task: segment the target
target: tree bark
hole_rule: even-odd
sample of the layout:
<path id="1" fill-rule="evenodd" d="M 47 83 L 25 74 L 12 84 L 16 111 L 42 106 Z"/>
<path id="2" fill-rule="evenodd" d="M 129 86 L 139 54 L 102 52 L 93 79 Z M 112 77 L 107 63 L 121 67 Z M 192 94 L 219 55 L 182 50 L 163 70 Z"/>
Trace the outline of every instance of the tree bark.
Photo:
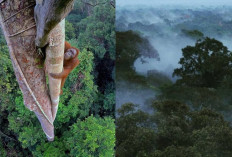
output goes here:
<path id="1" fill-rule="evenodd" d="M 24 103 L 27 108 L 35 113 L 41 124 L 42 128 L 48 139 L 51 142 L 54 138 L 54 129 L 53 122 L 56 116 L 59 101 L 60 87 L 61 80 L 51 78 L 48 74 L 49 82 L 49 86 L 50 96 L 49 94 L 46 82 L 45 72 L 41 61 L 41 57 L 37 52 L 36 45 L 42 47 L 47 44 L 46 49 L 46 59 L 45 64 L 48 73 L 60 73 L 63 68 L 64 42 L 65 38 L 65 21 L 60 22 L 71 10 L 73 6 L 74 0 L 37 0 L 35 3 L 35 0 L 0 0 L 0 22 L 9 50 L 10 55 L 17 80 L 20 88 L 23 94 Z M 34 18 L 34 17 L 36 17 L 36 23 Z"/>
<path id="2" fill-rule="evenodd" d="M 52 29 L 60 22 L 65 18 L 72 9 L 74 4 L 74 0 L 36 0 L 36 6 L 34 11 L 35 13 L 35 18 L 37 27 L 37 31 L 36 40 L 35 42 L 37 47 L 43 47 L 49 42 L 48 39 L 49 34 Z"/>
<path id="3" fill-rule="evenodd" d="M 54 134 L 53 119 L 51 109 L 51 101 L 48 92 L 46 84 L 45 74 L 43 68 L 40 67 L 40 62 L 41 58 L 37 55 L 36 51 L 35 42 L 36 30 L 34 18 L 33 14 L 34 12 L 35 0 L 2 0 L 0 4 L 0 21 L 4 34 L 6 40 L 9 48 L 9 51 L 16 77 L 23 95 L 25 105 L 31 112 L 33 110 L 40 122 L 44 132 L 49 140 L 52 141 L 54 138 Z"/>
<path id="4" fill-rule="evenodd" d="M 65 37 L 65 20 L 63 20 L 53 29 L 49 35 L 49 44 L 46 48 L 46 60 L 45 64 L 48 74 L 51 73 L 58 73 L 62 72 L 63 68 L 64 49 Z M 54 121 L 55 119 L 58 108 L 59 100 L 60 93 L 61 79 L 55 79 L 48 75 L 49 83 L 49 91 L 52 103 L 52 114 Z"/>

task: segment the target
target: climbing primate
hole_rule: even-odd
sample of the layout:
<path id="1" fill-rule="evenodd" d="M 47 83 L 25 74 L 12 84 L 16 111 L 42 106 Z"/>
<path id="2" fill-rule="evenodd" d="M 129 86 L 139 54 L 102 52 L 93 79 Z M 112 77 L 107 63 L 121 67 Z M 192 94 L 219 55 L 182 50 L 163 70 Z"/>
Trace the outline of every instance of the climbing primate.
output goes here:
<path id="1" fill-rule="evenodd" d="M 66 41 L 65 42 L 64 55 L 64 59 L 63 68 L 62 72 L 57 74 L 53 73 L 50 73 L 50 76 L 56 79 L 62 79 L 61 81 L 60 94 L 62 94 L 63 93 L 62 88 L 64 85 L 65 81 L 69 74 L 74 68 L 78 66 L 79 62 L 78 58 L 79 50 L 77 48 L 73 47 Z"/>

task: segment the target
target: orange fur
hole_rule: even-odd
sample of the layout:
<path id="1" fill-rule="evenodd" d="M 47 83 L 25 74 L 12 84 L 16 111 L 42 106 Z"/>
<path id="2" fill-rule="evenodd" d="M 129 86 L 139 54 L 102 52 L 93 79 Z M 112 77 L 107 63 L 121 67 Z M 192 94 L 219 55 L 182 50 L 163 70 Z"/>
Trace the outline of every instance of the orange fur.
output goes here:
<path id="1" fill-rule="evenodd" d="M 78 60 L 79 49 L 76 48 L 71 46 L 67 41 L 65 41 L 65 45 L 64 52 L 65 53 L 69 50 L 67 49 L 71 49 L 71 48 L 76 50 L 76 55 L 73 57 L 67 60 L 64 59 L 63 69 L 61 73 L 56 74 L 50 73 L 50 77 L 51 76 L 54 78 L 58 79 L 62 79 L 61 81 L 60 94 L 64 93 L 63 92 L 62 89 L 64 85 L 65 81 L 69 74 L 73 69 L 79 65 L 79 58 Z"/>
<path id="2" fill-rule="evenodd" d="M 71 43 L 68 43 L 66 40 L 65 43 L 64 52 L 68 52 L 66 51 L 71 48 L 73 47 L 69 44 Z"/>

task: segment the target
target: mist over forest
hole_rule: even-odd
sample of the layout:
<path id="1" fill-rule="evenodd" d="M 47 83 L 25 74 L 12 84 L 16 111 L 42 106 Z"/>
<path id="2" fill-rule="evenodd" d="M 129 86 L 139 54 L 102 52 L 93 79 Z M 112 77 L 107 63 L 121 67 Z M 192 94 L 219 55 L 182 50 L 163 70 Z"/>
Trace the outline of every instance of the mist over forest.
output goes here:
<path id="1" fill-rule="evenodd" d="M 142 0 L 144 1 L 138 0 L 126 0 L 128 1 L 121 0 L 117 0 L 117 4 L 116 2 L 118 8 L 127 7 L 134 7 L 134 6 L 138 7 L 138 5 L 141 9 L 141 6 L 147 7 L 148 6 L 158 7 L 165 6 L 165 7 L 170 6 L 180 7 L 181 6 L 186 8 L 187 7 L 193 8 L 194 7 L 205 6 L 209 7 L 216 6 L 221 6 L 225 5 L 227 6 L 231 6 L 232 4 L 230 0 L 222 0 L 218 1 L 204 0 L 205 1 L 199 0 L 192 1 L 186 0 L 175 0 L 177 1 L 169 0 L 164 0 L 160 1 L 156 0 L 150 1 L 152 0 Z"/>
<path id="2" fill-rule="evenodd" d="M 232 99 L 231 95 L 232 91 L 232 30 L 232 8 L 227 0 L 221 1 L 195 1 L 179 0 L 177 1 L 165 0 L 158 2 L 150 1 L 146 0 L 126 1 L 119 0 L 116 15 L 116 128 L 116 157 L 129 157 L 140 156 L 165 157 L 169 156 L 176 157 L 199 157 L 203 156 L 226 157 L 231 157 L 232 151 Z"/>
<path id="3" fill-rule="evenodd" d="M 174 6 L 162 4 L 152 7 L 143 5 L 143 6 L 136 5 L 132 6 L 127 6 L 127 4 L 119 1 L 117 5 L 119 6 L 116 13 L 116 31 L 119 32 L 132 31 L 138 33 L 140 36 L 149 41 L 149 43 L 155 50 L 156 55 L 150 55 L 140 46 L 139 50 L 141 55 L 134 61 L 132 68 L 137 74 L 144 77 L 149 82 L 153 85 L 146 85 L 122 78 L 118 79 L 117 84 L 116 96 L 117 108 L 119 108 L 123 103 L 132 102 L 148 108 L 145 104 L 150 99 L 154 99 L 154 95 L 160 92 L 156 89 L 163 85 L 173 83 L 179 78 L 177 76 L 173 77 L 173 70 L 180 67 L 179 61 L 182 56 L 182 49 L 189 45 L 193 47 L 197 40 L 206 37 L 214 38 L 220 41 L 230 50 L 232 50 L 232 43 L 231 38 L 232 34 L 231 30 L 232 26 L 232 7 L 223 5 L 217 6 L 217 4 L 209 6 L 199 5 L 198 6 L 193 4 L 191 8 L 187 3 L 185 8 L 183 4 L 178 6 L 178 3 Z M 146 96 L 138 97 L 137 93 L 145 93 Z M 148 76 L 152 76 L 153 82 Z M 121 75 L 117 73 L 119 78 Z M 123 85 L 127 83 L 127 87 Z M 133 85 L 134 83 L 138 86 Z"/>

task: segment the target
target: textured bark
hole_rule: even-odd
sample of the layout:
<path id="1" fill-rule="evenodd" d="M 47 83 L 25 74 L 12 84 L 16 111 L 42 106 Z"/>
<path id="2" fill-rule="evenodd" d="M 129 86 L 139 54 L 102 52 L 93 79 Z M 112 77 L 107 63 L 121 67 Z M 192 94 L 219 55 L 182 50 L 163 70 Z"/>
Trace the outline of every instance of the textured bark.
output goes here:
<path id="1" fill-rule="evenodd" d="M 72 9 L 74 4 L 74 0 L 36 0 L 36 6 L 34 11 L 35 13 L 35 18 L 37 27 L 37 31 L 36 40 L 35 42 L 37 47 L 43 47 L 49 42 L 48 39 L 49 34 L 52 29 L 60 22 L 65 18 Z"/>
<path id="2" fill-rule="evenodd" d="M 51 102 L 46 84 L 45 74 L 43 68 L 40 67 L 40 59 L 36 52 L 35 42 L 36 30 L 34 18 L 34 12 L 35 0 L 7 0 L 1 1 L 0 8 L 0 21 L 9 49 L 10 54 L 16 77 L 23 95 L 24 101 L 25 106 L 36 114 L 47 137 L 51 142 L 54 138 L 54 134 L 53 119 L 51 107 Z"/>
<path id="3" fill-rule="evenodd" d="M 58 73 L 62 72 L 63 66 L 64 51 L 65 33 L 65 20 L 63 20 L 53 29 L 49 35 L 49 44 L 46 48 L 46 60 L 45 65 L 46 63 L 46 69 L 48 73 Z M 49 87 L 50 95 L 52 103 L 52 111 L 53 119 L 55 120 L 56 115 L 58 107 L 60 91 L 61 79 L 55 79 L 48 75 L 49 83 Z"/>

